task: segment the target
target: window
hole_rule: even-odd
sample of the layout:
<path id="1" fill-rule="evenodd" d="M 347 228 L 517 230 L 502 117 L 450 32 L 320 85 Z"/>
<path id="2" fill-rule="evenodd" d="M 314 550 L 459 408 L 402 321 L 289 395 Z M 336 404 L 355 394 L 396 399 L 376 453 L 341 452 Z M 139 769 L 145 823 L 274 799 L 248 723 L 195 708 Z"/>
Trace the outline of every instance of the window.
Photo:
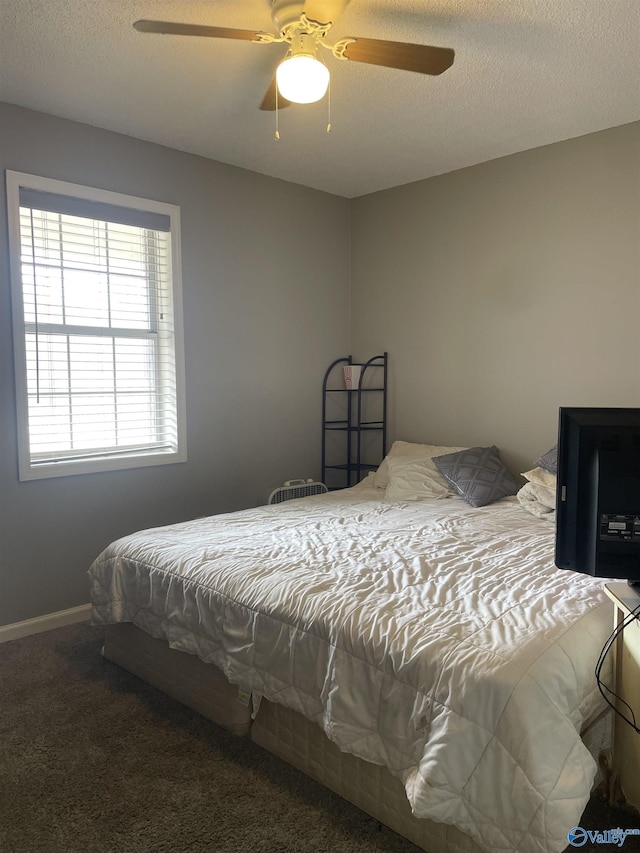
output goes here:
<path id="1" fill-rule="evenodd" d="M 175 206 L 7 171 L 7 193 L 11 249 L 20 479 L 24 480 L 186 460 L 179 257 L 179 209 Z"/>

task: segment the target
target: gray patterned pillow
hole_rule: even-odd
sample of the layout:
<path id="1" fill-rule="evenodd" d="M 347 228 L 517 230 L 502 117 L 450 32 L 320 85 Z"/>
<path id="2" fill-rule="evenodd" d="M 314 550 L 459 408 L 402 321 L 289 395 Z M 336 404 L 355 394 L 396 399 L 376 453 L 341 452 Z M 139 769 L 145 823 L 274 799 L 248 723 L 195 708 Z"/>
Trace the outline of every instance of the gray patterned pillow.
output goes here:
<path id="1" fill-rule="evenodd" d="M 519 487 L 512 475 L 501 461 L 497 446 L 489 447 L 474 447 L 455 453 L 434 457 L 433 461 L 440 472 L 460 496 L 472 506 L 479 507 L 489 504 L 507 496 L 515 495 Z"/>
<path id="2" fill-rule="evenodd" d="M 557 444 L 534 462 L 534 467 L 541 467 L 553 473 L 557 473 Z"/>

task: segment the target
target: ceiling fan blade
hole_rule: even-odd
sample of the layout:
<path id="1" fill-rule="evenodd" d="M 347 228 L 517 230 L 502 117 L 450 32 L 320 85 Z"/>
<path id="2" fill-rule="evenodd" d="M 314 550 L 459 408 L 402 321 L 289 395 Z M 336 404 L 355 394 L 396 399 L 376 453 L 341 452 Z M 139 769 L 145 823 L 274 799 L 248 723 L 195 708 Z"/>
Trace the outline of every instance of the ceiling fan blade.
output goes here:
<path id="1" fill-rule="evenodd" d="M 269 111 L 275 111 L 276 107 L 276 96 L 277 88 L 276 79 L 274 75 L 260 106 L 260 110 Z M 278 91 L 278 109 L 283 109 L 289 106 L 291 102 L 284 98 Z"/>
<path id="2" fill-rule="evenodd" d="M 453 49 L 399 42 L 362 38 L 356 38 L 354 42 L 348 43 L 344 51 L 344 56 L 348 59 L 353 61 L 417 72 L 425 74 L 436 75 L 440 74 L 452 65 L 455 53 Z"/>
<path id="3" fill-rule="evenodd" d="M 303 11 L 307 18 L 317 23 L 328 24 L 328 23 L 335 24 L 338 19 L 343 13 L 351 0 L 305 0 Z"/>
<path id="4" fill-rule="evenodd" d="M 138 20 L 133 25 L 136 30 L 147 33 L 170 34 L 244 40 L 257 41 L 261 33 L 258 31 L 188 24 L 148 20 Z"/>

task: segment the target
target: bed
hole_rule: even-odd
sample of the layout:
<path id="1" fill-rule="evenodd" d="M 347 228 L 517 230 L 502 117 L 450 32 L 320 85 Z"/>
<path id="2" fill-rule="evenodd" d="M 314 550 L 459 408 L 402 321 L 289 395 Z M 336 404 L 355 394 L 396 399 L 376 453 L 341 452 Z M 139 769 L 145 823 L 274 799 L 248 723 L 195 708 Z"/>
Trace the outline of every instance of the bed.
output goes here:
<path id="1" fill-rule="evenodd" d="M 513 489 L 476 507 L 433 462 L 464 452 L 460 449 L 396 443 L 380 469 L 355 488 L 143 531 L 111 543 L 89 569 L 93 622 L 105 625 L 104 655 L 239 735 L 246 735 L 358 805 L 429 853 L 559 853 L 567 847 L 567 832 L 579 822 L 597 771 L 588 736 L 605 709 L 594 678 L 594 665 L 611 629 L 609 604 L 599 581 L 553 567 L 553 518 L 527 511 Z"/>

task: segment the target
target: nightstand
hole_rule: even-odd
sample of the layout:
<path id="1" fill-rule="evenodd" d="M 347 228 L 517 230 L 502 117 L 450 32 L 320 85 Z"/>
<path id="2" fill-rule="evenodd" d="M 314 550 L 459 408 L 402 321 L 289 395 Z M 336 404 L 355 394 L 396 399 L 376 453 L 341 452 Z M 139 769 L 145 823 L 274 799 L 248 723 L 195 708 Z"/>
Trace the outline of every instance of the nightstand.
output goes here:
<path id="1" fill-rule="evenodd" d="M 640 726 L 640 620 L 635 620 L 626 626 L 613 647 L 614 661 L 614 691 L 632 707 L 636 716 L 636 725 Z M 636 732 L 616 714 L 613 723 L 613 768 L 618 774 L 628 804 L 640 809 L 640 734 Z M 628 584 L 619 582 L 605 584 L 605 591 L 614 604 L 614 627 L 618 625 L 636 608 L 640 605 L 640 593 L 631 589 Z M 630 712 L 622 703 L 618 703 L 621 711 L 628 717 Z"/>

